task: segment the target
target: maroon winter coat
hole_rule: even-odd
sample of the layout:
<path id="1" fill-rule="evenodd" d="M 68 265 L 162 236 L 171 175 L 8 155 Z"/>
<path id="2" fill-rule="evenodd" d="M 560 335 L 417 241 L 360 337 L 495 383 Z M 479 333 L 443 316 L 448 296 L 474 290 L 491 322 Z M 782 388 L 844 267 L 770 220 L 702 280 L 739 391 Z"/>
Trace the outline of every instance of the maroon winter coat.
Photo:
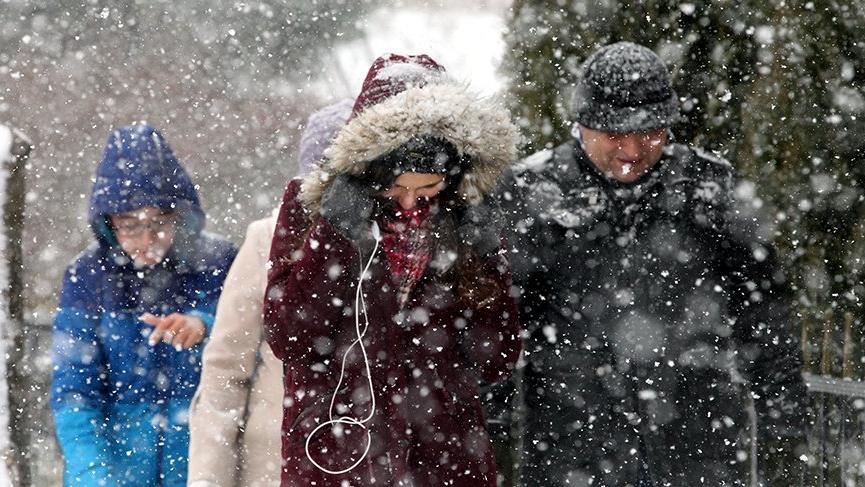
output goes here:
<path id="1" fill-rule="evenodd" d="M 497 381 L 509 374 L 518 356 L 521 344 L 508 264 L 500 253 L 483 259 L 498 242 L 491 221 L 468 224 L 467 215 L 492 219 L 484 200 L 516 157 L 519 134 L 506 109 L 496 102 L 473 95 L 428 56 L 387 55 L 373 62 L 349 120 L 328 149 L 326 159 L 299 184 L 292 182 L 287 189 L 274 236 L 263 318 L 269 343 L 286 368 L 282 446 L 282 486 L 437 486 L 492 487 L 496 485 L 495 463 L 478 396 L 479 383 Z M 364 200 L 353 199 L 366 189 L 334 187 L 334 181 L 391 170 L 387 156 L 419 139 L 446 141 L 456 153 L 447 156 L 448 174 L 458 167 L 459 178 L 454 178 L 433 225 L 433 258 L 401 307 L 384 251 L 377 251 L 362 284 L 363 300 L 355 299 L 362 266 L 370 259 L 372 246 L 352 242 L 371 242 L 371 222 L 362 210 Z M 364 348 L 354 345 L 357 335 L 356 310 L 366 308 L 369 326 L 364 330 Z M 357 216 L 356 220 L 337 217 L 341 228 L 352 233 L 351 242 L 320 214 L 325 200 L 325 214 Z M 341 417 L 371 418 L 364 427 L 326 424 Z M 307 455 L 306 445 L 313 460 L 327 470 L 340 471 L 361 462 L 346 474 L 328 474 L 316 467 Z M 346 376 L 337 390 L 343 362 Z M 364 349 L 371 367 L 366 375 Z"/>
<path id="2" fill-rule="evenodd" d="M 461 297 L 454 287 L 443 283 L 431 266 L 416 285 L 401 313 L 383 254 L 380 250 L 363 285 L 370 326 L 364 337 L 371 366 L 376 408 L 368 427 L 372 438 L 370 452 L 359 466 L 344 475 L 330 475 L 319 470 L 308 459 L 304 448 L 311 430 L 327 419 L 345 349 L 356 339 L 354 305 L 360 265 L 358 250 L 324 219 L 311 217 L 298 200 L 298 184 L 292 181 L 286 191 L 273 243 L 264 321 L 268 340 L 276 356 L 285 363 L 285 396 L 283 422 L 283 486 L 394 485 L 429 486 L 495 486 L 496 480 L 494 459 L 478 397 L 478 382 L 495 382 L 509 374 L 520 351 L 518 322 L 507 263 L 498 255 L 476 265 L 475 285 L 483 289 L 484 298 Z M 346 427 L 340 437 L 326 426 L 315 434 L 308 448 L 318 463 L 331 470 L 343 470 L 360 457 L 366 445 L 367 435 L 360 427 Z M 357 346 L 346 361 L 346 376 L 334 409 L 362 419 L 369 414 L 371 404 L 364 365 Z M 365 265 L 371 249 L 367 249 L 363 259 Z"/>

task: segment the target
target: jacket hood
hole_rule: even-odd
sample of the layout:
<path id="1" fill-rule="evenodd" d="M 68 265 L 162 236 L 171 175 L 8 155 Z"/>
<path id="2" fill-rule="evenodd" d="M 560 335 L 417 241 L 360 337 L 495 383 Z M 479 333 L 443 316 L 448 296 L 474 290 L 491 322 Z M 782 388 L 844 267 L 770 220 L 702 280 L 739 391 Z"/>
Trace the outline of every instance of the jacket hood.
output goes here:
<path id="1" fill-rule="evenodd" d="M 180 221 L 186 233 L 196 235 L 200 233 L 205 222 L 196 188 L 159 131 L 147 124 L 137 124 L 116 129 L 109 135 L 103 157 L 98 164 L 90 201 L 89 220 L 92 230 L 101 245 L 113 246 L 117 243 L 106 219 L 109 215 L 128 212 L 147 206 L 176 211 L 181 216 Z"/>
<path id="2" fill-rule="evenodd" d="M 378 160 L 417 136 L 437 137 L 453 144 L 460 156 L 468 157 L 471 161 L 458 189 L 469 204 L 477 204 L 493 190 L 502 174 L 516 158 L 519 134 L 506 109 L 496 101 L 473 94 L 465 87 L 449 79 L 421 87 L 412 87 L 381 102 L 365 108 L 345 125 L 325 154 L 326 159 L 320 167 L 304 178 L 300 198 L 313 214 L 318 214 L 322 195 L 337 175 L 344 173 L 359 175 Z"/>

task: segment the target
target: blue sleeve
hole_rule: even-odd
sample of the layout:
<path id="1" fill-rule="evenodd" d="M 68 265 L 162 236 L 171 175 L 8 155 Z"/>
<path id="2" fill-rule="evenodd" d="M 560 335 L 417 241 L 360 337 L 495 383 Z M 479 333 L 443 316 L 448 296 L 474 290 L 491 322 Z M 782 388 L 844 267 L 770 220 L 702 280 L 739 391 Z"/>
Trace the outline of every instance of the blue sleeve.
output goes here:
<path id="1" fill-rule="evenodd" d="M 87 487 L 113 485 L 108 481 L 111 477 L 111 456 L 108 450 L 109 442 L 103 433 L 105 428 L 105 419 L 100 411 L 91 408 L 63 407 L 54 411 L 55 426 L 58 440 L 62 449 L 65 464 L 64 473 L 64 485 L 71 485 Z"/>
<path id="2" fill-rule="evenodd" d="M 209 336 L 212 330 L 215 319 L 215 311 L 205 311 L 202 309 L 194 309 L 185 314 L 201 319 L 205 326 L 207 331 L 207 335 Z"/>
<path id="3" fill-rule="evenodd" d="M 188 315 L 198 317 L 205 325 L 208 337 L 212 330 L 215 319 L 216 309 L 226 275 L 237 253 L 237 249 L 231 244 L 227 242 L 219 242 L 218 251 L 214 251 L 206 268 L 194 277 L 191 282 L 194 298 L 183 312 Z"/>
<path id="4" fill-rule="evenodd" d="M 76 485 L 104 485 L 109 476 L 110 455 L 109 442 L 105 434 L 104 406 L 107 392 L 105 360 L 100 340 L 97 335 L 98 307 L 91 282 L 94 275 L 73 266 L 66 273 L 58 312 L 53 326 L 53 370 L 51 396 L 51 403 L 54 413 L 57 436 L 64 455 L 67 484 Z"/>

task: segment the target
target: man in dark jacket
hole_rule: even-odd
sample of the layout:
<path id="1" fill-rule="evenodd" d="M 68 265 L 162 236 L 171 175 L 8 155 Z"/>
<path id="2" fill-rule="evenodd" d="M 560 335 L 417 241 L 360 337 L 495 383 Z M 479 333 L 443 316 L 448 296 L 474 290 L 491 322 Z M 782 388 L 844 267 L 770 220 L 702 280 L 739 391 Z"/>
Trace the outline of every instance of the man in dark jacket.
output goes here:
<path id="1" fill-rule="evenodd" d="M 772 230 L 759 224 L 749 186 L 739 184 L 729 162 L 669 140 L 669 128 L 678 116 L 678 100 L 663 62 L 648 48 L 629 43 L 617 43 L 598 50 L 582 65 L 574 105 L 574 140 L 524 159 L 499 195 L 512 220 L 509 255 L 521 293 L 521 318 L 528 332 L 520 406 L 526 410 L 521 425 L 521 482 L 528 486 L 640 486 L 749 485 L 754 474 L 773 485 L 792 485 L 802 464 L 805 388 L 800 373 L 799 346 L 789 308 L 789 292 L 768 240 Z M 763 460 L 770 457 L 787 457 L 783 471 L 767 472 Z"/>

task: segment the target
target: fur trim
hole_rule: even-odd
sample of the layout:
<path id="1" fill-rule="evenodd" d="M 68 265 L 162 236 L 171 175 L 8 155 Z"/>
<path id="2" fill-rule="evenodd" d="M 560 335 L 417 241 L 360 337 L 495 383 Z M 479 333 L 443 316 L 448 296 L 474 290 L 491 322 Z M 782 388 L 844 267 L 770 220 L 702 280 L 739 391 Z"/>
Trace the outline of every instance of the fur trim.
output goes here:
<path id="1" fill-rule="evenodd" d="M 371 162 L 394 150 L 416 135 L 432 135 L 444 138 L 453 144 L 461 155 L 467 155 L 473 160 L 472 167 L 464 176 L 459 189 L 470 204 L 477 204 L 493 190 L 504 171 L 515 161 L 520 136 L 506 109 L 500 103 L 472 94 L 466 87 L 453 83 L 443 83 L 409 89 L 373 106 L 366 108 L 343 128 L 325 154 L 327 158 L 321 166 L 306 177 L 302 184 L 300 198 L 313 214 L 318 213 L 322 196 L 336 175 L 347 172 L 356 175 L 363 173 Z"/>

